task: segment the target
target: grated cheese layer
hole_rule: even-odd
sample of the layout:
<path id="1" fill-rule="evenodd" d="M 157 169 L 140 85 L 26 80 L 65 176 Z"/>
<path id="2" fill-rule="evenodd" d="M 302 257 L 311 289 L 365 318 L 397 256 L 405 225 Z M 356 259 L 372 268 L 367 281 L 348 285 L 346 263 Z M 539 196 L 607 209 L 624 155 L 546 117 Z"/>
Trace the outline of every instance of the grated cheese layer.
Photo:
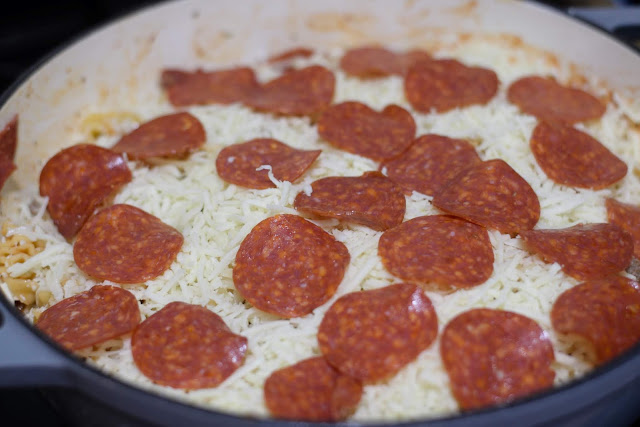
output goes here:
<path id="1" fill-rule="evenodd" d="M 374 289 L 399 282 L 384 269 L 376 252 L 381 232 L 331 219 L 313 221 L 346 245 L 352 257 L 346 275 L 334 298 L 303 318 L 282 319 L 252 308 L 235 290 L 231 276 L 234 259 L 241 241 L 258 222 L 280 213 L 299 214 L 292 207 L 297 192 L 310 192 L 312 181 L 329 176 L 358 176 L 377 167 L 377 162 L 335 149 L 321 139 L 308 118 L 286 118 L 253 112 L 240 105 L 213 105 L 188 108 L 204 125 L 208 139 L 203 149 L 184 160 L 155 160 L 152 165 L 129 162 L 134 179 L 115 196 L 114 202 L 135 205 L 179 230 L 186 239 L 176 261 L 162 276 L 141 285 L 123 285 L 137 297 L 144 319 L 174 300 L 203 305 L 222 317 L 233 332 L 246 336 L 250 342 L 245 364 L 218 388 L 185 392 L 155 385 L 138 371 L 132 359 L 129 336 L 81 352 L 87 361 L 122 380 L 154 392 L 203 407 L 241 415 L 269 417 L 263 398 L 263 382 L 273 371 L 319 354 L 316 331 L 325 312 L 338 297 L 353 291 Z M 514 49 L 498 41 L 471 38 L 434 53 L 436 57 L 454 57 L 470 65 L 486 66 L 496 71 L 502 84 L 496 97 L 485 106 L 474 106 L 443 113 L 422 114 L 413 111 L 404 96 L 402 78 L 396 76 L 365 81 L 346 76 L 336 65 L 344 52 L 337 50 L 294 61 L 297 67 L 320 63 L 334 71 L 337 83 L 334 103 L 355 99 L 379 110 L 394 102 L 411 112 L 418 126 L 417 136 L 430 132 L 472 141 L 482 159 L 504 158 L 532 187 L 541 201 L 541 217 L 537 228 L 559 228 L 587 222 L 606 222 L 605 197 L 613 197 L 623 202 L 640 204 L 640 181 L 637 166 L 640 160 L 640 111 L 612 96 L 604 118 L 578 127 L 598 139 L 629 166 L 629 173 L 620 183 L 598 192 L 560 186 L 547 179 L 530 152 L 528 140 L 537 121 L 506 102 L 506 89 L 513 80 L 528 74 L 554 75 L 560 82 L 568 81 L 571 67 Z M 485 307 L 509 310 L 531 317 L 548 333 L 554 345 L 556 384 L 564 384 L 592 369 L 580 353 L 553 333 L 549 315 L 552 304 L 561 293 L 579 283 L 562 272 L 557 264 L 547 264 L 524 249 L 520 238 L 489 231 L 495 256 L 494 273 L 484 285 L 447 294 L 428 292 L 438 316 L 440 330 L 456 315 L 471 308 Z M 6 274 L 13 278 L 28 278 L 50 297 L 46 306 L 30 308 L 25 314 L 33 321 L 48 306 L 98 284 L 79 270 L 73 261 L 72 246 L 57 231 L 45 210 L 47 199 L 39 196 L 36 183 L 23 190 L 3 193 L 0 208 L 0 221 L 19 225 L 7 233 L 45 246 L 6 268 Z M 457 412 L 459 408 L 451 393 L 436 343 L 387 382 L 366 386 L 353 420 L 364 422 L 425 419 Z M 306 174 L 295 183 L 278 181 L 270 175 L 277 188 L 253 191 L 225 183 L 216 175 L 215 160 L 222 147 L 256 138 L 274 138 L 298 149 L 322 149 L 322 154 Z M 89 115 L 89 124 L 80 125 L 68 145 L 88 140 L 109 148 L 137 122 L 143 122 L 174 110 L 167 101 L 156 105 L 126 106 L 127 113 L 105 112 L 109 126 L 100 124 L 96 114 Z M 415 192 L 407 198 L 406 219 L 439 213 L 427 196 Z M 258 77 L 265 80 L 278 74 L 272 66 L 257 65 Z M 608 94 L 600 82 L 592 78 L 590 91 L 601 96 Z M 113 123 L 119 115 L 125 118 L 124 124 Z"/>

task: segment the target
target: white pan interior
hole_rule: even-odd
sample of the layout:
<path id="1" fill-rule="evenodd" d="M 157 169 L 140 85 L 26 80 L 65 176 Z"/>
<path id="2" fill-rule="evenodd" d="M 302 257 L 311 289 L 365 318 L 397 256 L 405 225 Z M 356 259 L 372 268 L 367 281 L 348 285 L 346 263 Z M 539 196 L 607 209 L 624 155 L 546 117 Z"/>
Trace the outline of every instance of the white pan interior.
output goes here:
<path id="1" fill-rule="evenodd" d="M 0 125 L 4 125 L 15 113 L 20 114 L 19 145 L 17 156 L 18 169 L 8 183 L 18 187 L 36 181 L 43 162 L 62 147 L 81 141 L 70 140 L 79 118 L 93 111 L 118 111 L 130 109 L 141 103 L 152 102 L 162 96 L 158 86 L 160 69 L 167 66 L 194 67 L 212 67 L 246 63 L 265 58 L 271 53 L 295 46 L 310 46 L 321 50 L 374 43 L 400 48 L 417 47 L 433 48 L 456 32 L 507 34 L 518 36 L 529 44 L 553 52 L 558 58 L 579 64 L 581 71 L 603 78 L 612 88 L 640 94 L 640 58 L 633 51 L 598 31 L 551 10 L 531 3 L 503 0 L 434 0 L 422 1 L 350 0 L 327 0 L 320 2 L 297 0 L 252 0 L 236 1 L 214 0 L 192 0 L 167 3 L 129 16 L 99 30 L 62 51 L 47 62 L 18 89 L 0 111 Z M 516 37 L 510 43 L 520 43 Z"/>

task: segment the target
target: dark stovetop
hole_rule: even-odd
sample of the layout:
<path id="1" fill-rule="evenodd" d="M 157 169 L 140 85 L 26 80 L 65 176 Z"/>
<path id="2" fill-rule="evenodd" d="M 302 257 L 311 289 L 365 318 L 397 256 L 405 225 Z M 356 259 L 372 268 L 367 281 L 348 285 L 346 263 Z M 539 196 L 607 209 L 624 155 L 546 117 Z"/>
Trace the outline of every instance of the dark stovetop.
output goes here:
<path id="1" fill-rule="evenodd" d="M 94 27 L 132 10 L 158 2 L 158 0 L 96 0 L 89 2 L 82 0 L 61 0 L 55 1 L 35 0 L 29 1 L 4 2 L 0 14 L 0 94 L 27 69 L 52 50 Z M 53 407 L 39 390 L 27 389 L 0 390 L 0 417 L 3 426 L 37 427 L 65 427 L 70 425 Z M 545 0 L 540 2 L 563 9 L 574 6 L 605 6 L 640 5 L 640 0 Z M 613 33 L 640 47 L 640 26 L 633 28 L 622 28 Z M 634 424 L 640 427 L 640 421 Z"/>
<path id="2" fill-rule="evenodd" d="M 3 426 L 8 427 L 65 427 L 69 425 L 63 419 L 44 398 L 39 391 L 30 389 L 20 390 L 10 390 L 0 390 L 0 412 Z"/>

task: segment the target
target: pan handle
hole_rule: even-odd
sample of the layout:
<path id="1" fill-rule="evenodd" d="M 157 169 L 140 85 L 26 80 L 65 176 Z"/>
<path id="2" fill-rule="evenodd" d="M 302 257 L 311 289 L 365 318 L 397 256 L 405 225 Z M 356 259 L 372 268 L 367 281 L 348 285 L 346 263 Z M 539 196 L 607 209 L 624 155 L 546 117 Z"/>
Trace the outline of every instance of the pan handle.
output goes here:
<path id="1" fill-rule="evenodd" d="M 624 7 L 608 7 L 602 8 L 572 7 L 567 10 L 569 14 L 596 25 L 611 33 L 614 33 L 621 28 L 640 28 L 640 6 L 628 6 Z"/>
<path id="2" fill-rule="evenodd" d="M 59 386 L 70 386 L 72 382 L 72 360 L 41 338 L 31 329 L 18 311 L 12 307 L 0 292 L 0 387 Z"/>

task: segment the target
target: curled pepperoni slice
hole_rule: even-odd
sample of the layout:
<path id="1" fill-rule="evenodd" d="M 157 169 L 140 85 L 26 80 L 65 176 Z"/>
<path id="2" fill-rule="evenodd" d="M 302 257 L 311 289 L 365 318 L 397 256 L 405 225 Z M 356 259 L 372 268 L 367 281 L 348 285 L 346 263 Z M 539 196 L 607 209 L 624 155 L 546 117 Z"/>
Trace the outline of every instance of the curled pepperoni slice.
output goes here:
<path id="1" fill-rule="evenodd" d="M 627 165 L 594 138 L 587 134 L 570 126 L 558 123 L 554 124 L 542 122 L 537 125 L 532 134 L 530 141 L 531 150 L 538 164 L 549 178 L 556 183 L 569 186 L 596 190 L 605 188 L 622 179 L 627 174 Z"/>
<path id="2" fill-rule="evenodd" d="M 466 409 L 475 409 L 516 399 L 552 387 L 555 374 L 551 366 L 554 361 L 553 347 L 546 332 L 534 321 L 522 315 L 507 311 L 487 309 L 472 309 L 457 316 L 447 324 L 441 337 L 440 350 L 445 369 L 449 376 L 452 391 L 461 408 Z"/>
<path id="3" fill-rule="evenodd" d="M 341 297 L 330 307 L 319 326 L 318 339 L 320 349 L 327 361 L 341 372 L 366 382 L 372 382 L 387 379 L 416 358 L 420 353 L 431 345 L 437 336 L 438 327 L 437 317 L 430 300 L 415 284 L 396 284 L 378 289 L 351 293 Z"/>
<path id="4" fill-rule="evenodd" d="M 383 162 L 380 166 L 381 170 L 385 170 L 388 177 L 403 188 L 404 192 L 409 195 L 414 191 L 418 191 L 427 195 L 434 195 L 450 180 L 464 169 L 475 164 L 480 163 L 480 159 L 473 146 L 468 141 L 432 134 L 428 134 L 417 138 L 406 151 L 394 158 Z"/>
<path id="5" fill-rule="evenodd" d="M 320 154 L 322 150 L 298 150 L 274 139 L 267 139 L 261 138 L 242 143 L 229 146 L 221 150 L 216 160 L 216 167 L 220 178 L 230 183 L 249 188 L 262 189 L 275 187 L 274 183 L 270 180 L 267 169 L 255 170 L 264 165 L 269 165 L 276 180 L 293 182 L 303 175 Z"/>
<path id="6" fill-rule="evenodd" d="M 62 150 L 50 159 L 43 168 L 40 175 L 40 195 L 49 197 L 47 209 L 54 223 L 65 238 L 69 239 L 74 236 L 93 212 L 98 207 L 117 190 L 132 179 L 132 175 L 125 161 L 119 154 L 107 149 L 92 145 L 80 144 Z"/>
<path id="7" fill-rule="evenodd" d="M 368 172 L 359 177 L 330 177 L 321 179 L 312 183 L 312 192 L 310 196 L 302 192 L 297 195 L 294 202 L 294 207 L 299 211 L 325 217 L 336 218 L 365 225 L 373 229 L 382 231 L 400 224 L 404 218 L 406 203 L 404 195 L 394 183 L 379 172 Z"/>
<path id="8" fill-rule="evenodd" d="M 319 227 L 296 215 L 284 214 L 270 217 L 256 225 L 242 242 L 235 259 L 236 264 L 233 270 L 233 278 L 235 286 L 242 296 L 258 309 L 287 318 L 304 316 L 330 299 L 341 282 L 350 260 L 350 255 L 345 245 Z"/>
<path id="9" fill-rule="evenodd" d="M 161 86 L 166 92 L 171 104 L 177 107 L 192 105 L 221 104 L 229 104 L 237 102 L 242 102 L 260 86 L 252 69 L 245 67 L 234 68 L 209 72 L 198 70 L 191 72 L 174 69 L 163 70 L 161 77 Z"/>
<path id="10" fill-rule="evenodd" d="M 16 166 L 13 161 L 17 145 L 18 116 L 16 114 L 0 132 L 0 189 L 2 189 L 9 176 L 16 170 Z"/>
<path id="11" fill-rule="evenodd" d="M 331 71 L 321 66 L 316 65 L 297 70 L 290 71 L 279 77 L 265 84 L 251 94 L 245 101 L 247 105 L 257 110 L 288 116 L 315 116 L 327 108 L 333 99 L 335 84 L 335 77 Z"/>
<path id="12" fill-rule="evenodd" d="M 381 47 L 361 47 L 348 50 L 341 59 L 340 66 L 347 74 L 362 78 L 370 78 L 381 77 L 391 75 L 405 75 L 412 64 L 424 61 L 428 61 L 432 59 L 430 54 L 421 50 L 415 50 L 402 54 L 396 53 Z"/>
<path id="13" fill-rule="evenodd" d="M 0 156 L 0 189 L 2 189 L 5 183 L 13 172 L 17 168 L 13 161 Z"/>
<path id="14" fill-rule="evenodd" d="M 551 313 L 553 329 L 562 334 L 572 335 L 584 340 L 592 346 L 597 364 L 601 364 L 618 355 L 640 341 L 640 287 L 637 282 L 620 276 L 609 276 L 609 277 L 583 283 L 568 290 L 561 294 L 554 304 Z"/>
<path id="15" fill-rule="evenodd" d="M 557 262 L 565 273 L 579 280 L 598 279 L 622 271 L 630 264 L 634 249 L 632 237 L 617 225 L 605 223 L 598 224 L 580 224 L 569 228 L 521 231 L 521 236 L 532 251 L 539 254 L 545 262 L 551 263 Z"/>
<path id="16" fill-rule="evenodd" d="M 424 61 L 413 65 L 409 70 L 405 78 L 404 87 L 406 97 L 410 104 L 418 111 L 428 113 L 433 109 L 438 112 L 445 112 L 452 109 L 477 104 L 485 104 L 493 98 L 497 91 L 499 82 L 496 73 L 488 69 L 477 67 L 469 67 L 455 60 L 447 59 Z"/>
<path id="17" fill-rule="evenodd" d="M 409 147 L 414 138 L 416 130 L 416 125 L 411 115 L 404 109 L 396 105 L 390 105 L 378 112 L 359 102 L 345 102 L 331 107 L 324 112 L 318 122 L 318 132 L 321 137 L 337 148 L 378 161 L 390 158 L 399 154 Z"/>
<path id="18" fill-rule="evenodd" d="M 525 230 L 533 228 L 540 218 L 540 204 L 536 194 L 528 183 L 505 162 L 499 159 L 479 163 L 462 171 L 434 196 L 433 205 L 448 213 L 486 227 L 495 229 L 503 233 L 512 234 Z"/>
<path id="19" fill-rule="evenodd" d="M 10 120 L 0 132 L 0 157 L 4 158 L 8 160 L 13 161 L 15 156 L 15 152 L 17 147 L 18 117 L 17 114 Z"/>
<path id="20" fill-rule="evenodd" d="M 140 323 L 141 317 L 137 300 L 131 292 L 114 286 L 96 285 L 89 290 L 63 300 L 44 311 L 36 323 L 37 327 L 61 345 L 70 350 L 76 350 L 102 343 L 130 332 Z"/>
<path id="21" fill-rule="evenodd" d="M 303 47 L 296 47 L 298 48 L 293 48 L 269 57 L 268 62 L 273 63 L 288 61 L 298 58 L 307 58 L 313 55 L 314 51 L 312 49 Z"/>
<path id="22" fill-rule="evenodd" d="M 107 280 L 118 283 L 140 283 L 154 278 L 162 274 L 171 266 L 183 244 L 183 237 L 178 231 L 142 210 L 126 204 L 117 204 L 99 211 L 89 219 L 78 234 L 73 250 L 74 258 L 79 268 L 88 275 L 101 280 Z"/>
<path id="23" fill-rule="evenodd" d="M 120 140 L 112 149 L 117 152 L 126 153 L 131 159 L 145 159 L 155 157 L 166 157 L 179 158 L 184 157 L 204 144 L 206 137 L 204 128 L 198 119 L 189 113 L 182 112 L 159 117 L 141 125 L 132 132 L 124 136 Z"/>
<path id="24" fill-rule="evenodd" d="M 470 288 L 484 282 L 492 275 L 494 258 L 492 246 L 486 229 L 458 218 L 442 215 L 434 215 L 415 218 L 383 233 L 379 241 L 378 252 L 385 267 L 390 273 L 404 280 L 421 283 L 436 289 Z"/>
<path id="25" fill-rule="evenodd" d="M 157 384 L 182 389 L 200 389 L 218 386 L 243 364 L 247 348 L 248 338 L 232 333 L 219 316 L 204 307 L 180 302 L 172 302 L 143 321 L 135 330 L 132 337 L 131 345 L 134 362 L 143 374 Z"/>
<path id="26" fill-rule="evenodd" d="M 564 86 L 559 84 L 551 78 L 545 78 L 537 76 L 529 76 L 519 79 L 510 85 L 507 92 L 508 101 L 519 107 L 522 112 L 533 115 L 543 121 L 561 121 L 569 124 L 601 117 L 605 113 L 606 107 L 598 99 L 586 92 L 578 89 Z"/>
<path id="27" fill-rule="evenodd" d="M 344 420 L 354 412 L 361 398 L 362 392 L 362 385 L 358 380 L 342 374 L 330 366 L 323 357 L 314 357 L 297 363 L 291 366 L 273 372 L 267 379 L 264 386 L 265 403 L 271 414 L 276 418 L 303 421 L 321 421 L 328 422 Z"/>
<path id="28" fill-rule="evenodd" d="M 609 222 L 616 225 L 621 228 L 631 236 L 633 240 L 634 251 L 634 255 L 636 258 L 640 258 L 640 207 L 623 203 L 613 199 L 606 199 L 605 203 Z"/>

